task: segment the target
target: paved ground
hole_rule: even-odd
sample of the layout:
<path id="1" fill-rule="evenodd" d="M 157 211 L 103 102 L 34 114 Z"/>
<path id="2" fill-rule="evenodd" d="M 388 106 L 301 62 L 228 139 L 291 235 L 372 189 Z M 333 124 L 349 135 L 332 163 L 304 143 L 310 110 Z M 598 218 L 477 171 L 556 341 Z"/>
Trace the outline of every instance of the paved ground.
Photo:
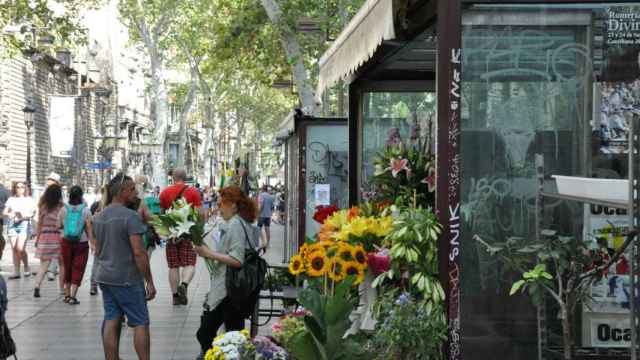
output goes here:
<path id="1" fill-rule="evenodd" d="M 89 274 L 85 274 L 85 280 L 79 292 L 79 305 L 71 306 L 64 303 L 58 293 L 56 282 L 43 281 L 42 296 L 39 300 L 32 297 L 34 282 L 33 277 L 19 280 L 8 280 L 9 307 L 7 321 L 17 345 L 19 360 L 41 360 L 45 359 L 60 360 L 80 360 L 103 359 L 100 332 L 100 326 L 103 314 L 101 296 L 89 296 L 88 280 Z M 187 360 L 194 359 L 200 348 L 194 336 L 199 324 L 203 298 L 210 287 L 204 264 L 199 258 L 197 274 L 189 289 L 189 306 L 171 306 L 171 293 L 168 286 L 166 260 L 163 248 L 154 253 L 151 260 L 152 270 L 158 293 L 157 298 L 149 304 L 151 321 L 152 349 L 152 360 Z M 267 254 L 267 258 L 270 264 L 278 264 L 282 262 L 283 228 L 278 225 L 272 225 L 272 244 Z M 132 343 L 132 331 L 123 331 L 121 346 L 121 360 L 136 359 Z M 7 247 L 0 263 L 0 267 L 5 278 L 12 271 L 11 255 Z M 268 325 L 260 328 L 260 334 L 267 334 L 270 330 Z M 32 260 L 34 272 L 38 267 L 38 260 Z M 33 255 L 32 243 L 28 251 Z"/>

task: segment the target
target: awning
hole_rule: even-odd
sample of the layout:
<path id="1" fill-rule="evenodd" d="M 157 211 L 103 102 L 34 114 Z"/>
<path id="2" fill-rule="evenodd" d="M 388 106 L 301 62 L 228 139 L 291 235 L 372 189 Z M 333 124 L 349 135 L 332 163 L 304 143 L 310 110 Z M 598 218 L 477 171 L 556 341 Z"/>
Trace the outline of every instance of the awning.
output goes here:
<path id="1" fill-rule="evenodd" d="M 385 40 L 390 40 L 396 37 L 394 26 L 393 0 L 367 0 L 332 45 L 319 60 L 320 71 L 317 92 L 319 98 L 324 91 L 340 80 L 352 74 L 364 63 L 372 57 L 378 47 Z"/>
<path id="2" fill-rule="evenodd" d="M 275 136 L 275 141 L 279 143 L 283 143 L 288 138 L 295 132 L 295 118 L 296 110 L 292 110 L 282 122 L 279 126 Z"/>

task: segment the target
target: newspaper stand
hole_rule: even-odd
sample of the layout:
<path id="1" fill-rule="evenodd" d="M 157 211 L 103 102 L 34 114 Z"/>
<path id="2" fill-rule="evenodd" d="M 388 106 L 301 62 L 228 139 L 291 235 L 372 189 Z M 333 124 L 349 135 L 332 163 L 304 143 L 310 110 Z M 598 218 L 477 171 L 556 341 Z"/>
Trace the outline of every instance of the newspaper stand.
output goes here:
<path id="1" fill-rule="evenodd" d="M 544 157 L 538 153 L 535 159 L 538 184 L 538 195 L 536 199 L 536 237 L 540 239 L 544 212 L 544 199 L 549 198 L 579 202 L 619 209 L 626 209 L 630 217 L 630 229 L 640 229 L 640 117 L 634 115 L 631 128 L 629 143 L 629 178 L 628 182 L 629 190 L 629 196 L 627 201 L 599 197 L 579 196 L 567 194 L 559 191 L 555 179 L 545 179 L 544 172 Z M 636 235 L 631 244 L 632 252 L 630 264 L 631 268 L 630 317 L 631 332 L 630 359 L 638 360 L 638 336 L 640 332 L 640 307 L 636 300 L 640 298 L 640 244 Z M 538 309 L 538 346 L 539 359 L 545 358 L 544 351 L 548 351 L 546 324 L 546 311 L 544 302 Z M 619 351 L 593 348 L 580 348 L 580 354 L 602 358 L 609 356 L 620 356 Z"/>

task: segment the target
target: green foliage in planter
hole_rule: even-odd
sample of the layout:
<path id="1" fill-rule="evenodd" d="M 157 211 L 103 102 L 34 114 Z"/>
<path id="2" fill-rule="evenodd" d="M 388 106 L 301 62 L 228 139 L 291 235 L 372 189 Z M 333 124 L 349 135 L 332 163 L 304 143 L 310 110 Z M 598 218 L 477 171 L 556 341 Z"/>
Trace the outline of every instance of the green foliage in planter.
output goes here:
<path id="1" fill-rule="evenodd" d="M 402 283 L 403 287 L 418 298 L 428 307 L 432 307 L 442 302 L 445 298 L 444 291 L 438 279 L 437 242 L 441 231 L 441 227 L 431 209 L 415 208 L 403 209 L 393 223 L 393 230 L 388 234 L 386 239 L 390 244 L 391 269 L 376 278 L 372 285 L 377 288 L 386 280 L 401 281 L 406 273 L 409 277 L 409 283 Z"/>
<path id="2" fill-rule="evenodd" d="M 444 355 L 442 351 L 442 344 L 447 338 L 448 327 L 443 304 L 438 304 L 432 308 L 427 308 L 406 293 L 396 296 L 398 291 L 391 291 L 384 294 L 377 305 L 378 311 L 378 323 L 376 331 L 369 343 L 368 348 L 374 358 L 382 360 L 395 359 L 435 360 L 444 359 Z"/>
<path id="3" fill-rule="evenodd" d="M 279 321 L 281 325 L 281 330 L 273 333 L 273 338 L 286 349 L 291 349 L 293 340 L 298 336 L 303 335 L 306 331 L 305 325 L 304 321 L 302 317 L 294 316 L 289 316 Z"/>
<path id="4" fill-rule="evenodd" d="M 539 305 L 544 299 L 545 294 L 555 301 L 559 308 L 563 331 L 563 345 L 564 359 L 569 360 L 573 357 L 573 320 L 577 305 L 590 297 L 591 285 L 603 276 L 604 271 L 617 262 L 631 242 L 632 236 L 628 237 L 622 246 L 607 260 L 607 248 L 592 249 L 590 242 L 581 241 L 572 237 L 560 236 L 553 230 L 542 230 L 539 239 L 529 240 L 513 237 L 504 242 L 486 243 L 477 234 L 473 238 L 479 243 L 493 256 L 497 256 L 507 267 L 522 274 L 522 278 L 514 283 L 511 288 L 510 295 L 526 291 L 534 304 Z"/>
<path id="5" fill-rule="evenodd" d="M 360 346 L 348 337 L 344 339 L 344 335 L 350 326 L 349 314 L 353 311 L 357 303 L 357 297 L 353 296 L 351 290 L 355 278 L 351 277 L 337 285 L 333 295 L 324 295 L 319 291 L 313 288 L 306 288 L 300 292 L 298 302 L 312 314 L 304 317 L 305 327 L 307 331 L 294 335 L 291 339 L 289 350 L 299 360 L 348 360 L 364 358 L 364 352 Z"/>

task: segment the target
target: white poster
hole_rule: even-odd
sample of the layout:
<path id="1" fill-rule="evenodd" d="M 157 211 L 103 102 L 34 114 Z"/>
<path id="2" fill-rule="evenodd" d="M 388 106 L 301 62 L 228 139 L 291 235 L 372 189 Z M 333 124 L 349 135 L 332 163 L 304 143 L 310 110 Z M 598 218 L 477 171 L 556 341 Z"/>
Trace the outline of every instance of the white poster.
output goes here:
<path id="1" fill-rule="evenodd" d="M 70 158 L 73 154 L 75 129 L 75 97 L 64 97 L 50 96 L 49 128 L 51 151 L 52 156 Z"/>
<path id="2" fill-rule="evenodd" d="M 630 285 L 630 272 L 629 253 L 625 253 L 619 260 L 603 273 L 601 278 L 590 287 L 590 296 L 583 304 L 583 342 L 585 346 L 596 347 L 624 347 L 629 346 L 629 341 Z M 596 205 L 585 205 L 584 239 L 590 241 L 592 251 L 599 250 L 603 260 L 608 261 L 613 254 L 622 246 L 625 240 L 623 235 L 629 228 L 629 217 L 624 209 L 617 209 Z"/>
<path id="3" fill-rule="evenodd" d="M 316 184 L 315 187 L 315 200 L 316 206 L 320 206 L 321 205 L 326 206 L 330 205 L 331 201 L 330 200 L 330 184 Z"/>
<path id="4" fill-rule="evenodd" d="M 618 316 L 614 318 L 602 319 L 593 319 L 590 321 L 591 341 L 591 345 L 595 347 L 608 347 L 625 348 L 630 346 L 631 338 L 631 331 L 629 317 L 627 316 Z"/>

